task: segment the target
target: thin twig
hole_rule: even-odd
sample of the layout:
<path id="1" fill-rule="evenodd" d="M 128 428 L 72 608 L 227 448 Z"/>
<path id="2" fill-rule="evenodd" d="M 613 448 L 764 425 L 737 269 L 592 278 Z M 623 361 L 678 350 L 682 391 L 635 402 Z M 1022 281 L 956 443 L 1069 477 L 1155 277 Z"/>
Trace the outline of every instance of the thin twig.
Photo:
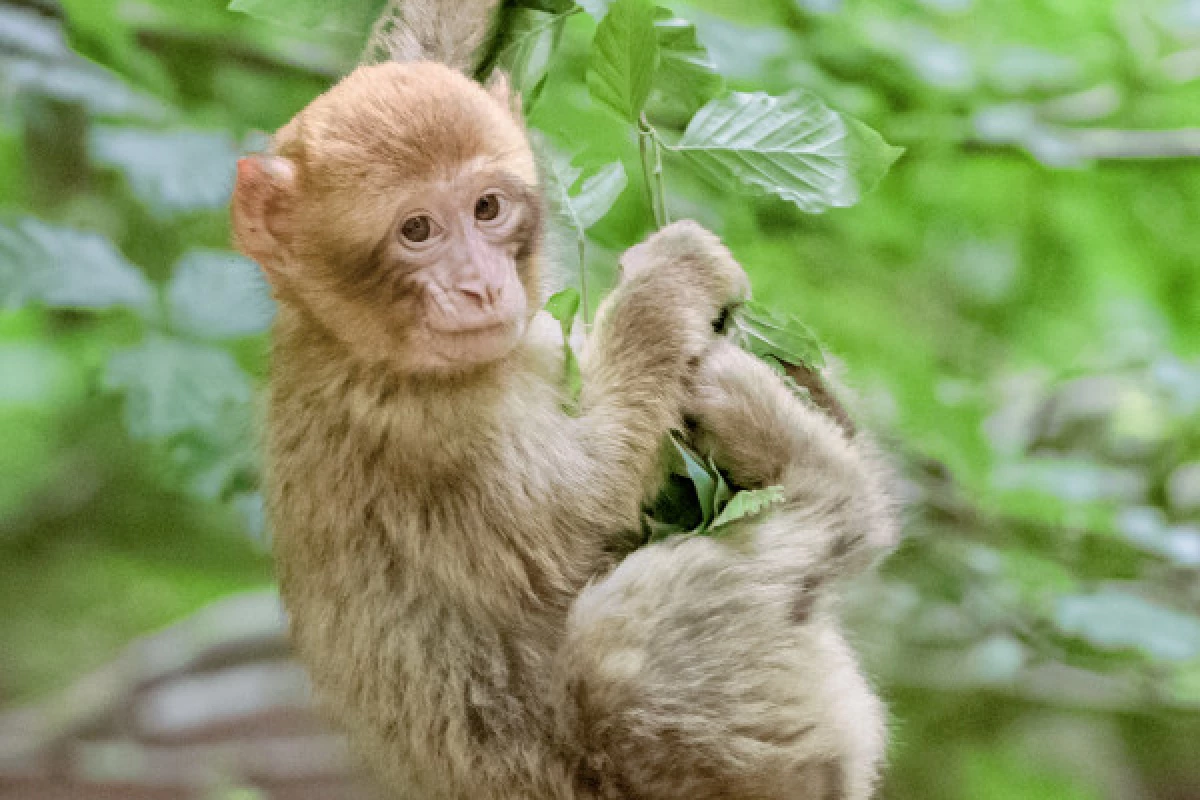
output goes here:
<path id="1" fill-rule="evenodd" d="M 666 190 L 662 159 L 662 143 L 655 129 L 646 123 L 654 146 L 654 173 L 656 196 L 659 206 L 655 216 L 661 219 L 661 225 L 669 225 L 671 221 L 666 202 Z M 646 119 L 643 114 L 643 121 Z"/>
<path id="2" fill-rule="evenodd" d="M 580 274 L 580 290 L 583 319 L 585 326 L 585 332 L 590 332 L 591 321 L 590 316 L 588 284 L 586 262 L 586 238 L 581 230 L 577 238 L 577 242 Z"/>
<path id="3" fill-rule="evenodd" d="M 653 177 L 654 169 L 649 153 L 648 146 L 651 136 L 644 114 L 638 127 L 638 136 L 639 148 L 643 173 L 643 184 L 647 197 L 647 201 L 654 216 L 656 227 L 660 229 L 665 226 L 660 214 L 660 206 L 655 194 Z"/>

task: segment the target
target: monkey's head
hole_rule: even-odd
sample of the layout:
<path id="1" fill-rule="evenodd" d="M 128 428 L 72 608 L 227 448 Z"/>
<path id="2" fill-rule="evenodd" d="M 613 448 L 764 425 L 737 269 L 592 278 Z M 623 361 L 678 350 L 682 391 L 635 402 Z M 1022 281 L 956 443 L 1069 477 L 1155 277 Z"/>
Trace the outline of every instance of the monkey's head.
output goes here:
<path id="1" fill-rule="evenodd" d="M 460 371 L 503 358 L 516 347 L 537 307 L 537 266 L 542 216 L 534 159 L 516 107 L 503 80 L 484 88 L 455 71 L 435 63 L 387 64 L 360 68 L 317 99 L 276 134 L 269 154 L 241 159 L 231 211 L 237 247 L 261 265 L 280 304 L 319 323 L 365 360 L 388 362 L 409 372 Z"/>

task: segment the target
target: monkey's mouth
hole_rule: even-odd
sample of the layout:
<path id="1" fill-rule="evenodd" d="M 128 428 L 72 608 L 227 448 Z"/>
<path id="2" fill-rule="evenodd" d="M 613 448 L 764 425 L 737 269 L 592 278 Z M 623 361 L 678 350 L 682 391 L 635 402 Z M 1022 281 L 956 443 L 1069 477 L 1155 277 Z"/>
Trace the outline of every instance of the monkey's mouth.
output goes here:
<path id="1" fill-rule="evenodd" d="M 505 317 L 475 320 L 465 324 L 437 324 L 431 323 L 430 328 L 435 334 L 448 336 L 467 335 L 478 335 L 499 334 L 518 323 L 518 319 Z"/>
<path id="2" fill-rule="evenodd" d="M 463 326 L 430 327 L 430 349 L 438 360 L 448 365 L 473 365 L 498 360 L 509 353 L 519 342 L 524 333 L 526 322 L 522 315 L 515 315 L 508 317 L 496 318 Z"/>

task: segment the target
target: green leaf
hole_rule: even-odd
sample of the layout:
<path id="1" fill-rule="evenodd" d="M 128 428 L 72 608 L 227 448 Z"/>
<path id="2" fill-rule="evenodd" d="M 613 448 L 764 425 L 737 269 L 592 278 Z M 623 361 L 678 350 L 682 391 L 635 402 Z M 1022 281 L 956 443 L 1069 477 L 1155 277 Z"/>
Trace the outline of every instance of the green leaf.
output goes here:
<path id="1" fill-rule="evenodd" d="M 660 61 L 653 83 L 657 104 L 667 111 L 689 117 L 721 91 L 724 82 L 706 49 L 698 39 L 695 26 L 687 20 L 677 17 L 668 9 L 659 6 L 655 10 L 655 26 L 660 54 Z"/>
<path id="2" fill-rule="evenodd" d="M 648 0 L 616 0 L 598 26 L 593 42 L 587 76 L 589 91 L 595 101 L 630 122 L 636 124 L 649 94 L 659 59 L 658 35 L 654 26 L 655 8 Z"/>
<path id="3" fill-rule="evenodd" d="M 14 408 L 41 409 L 57 409 L 80 399 L 84 392 L 84 386 L 76 366 L 64 351 L 63 343 L 47 339 L 41 340 L 0 341 L 0 400 L 0 409 L 7 411 Z"/>
<path id="4" fill-rule="evenodd" d="M 169 455 L 183 486 L 194 497 L 211 501 L 228 497 L 230 493 L 247 489 L 257 485 L 259 470 L 257 441 L 253 409 L 250 403 L 232 402 L 221 405 L 213 422 L 207 422 L 205 429 L 191 428 L 180 435 L 173 435 L 169 441 Z"/>
<path id="5" fill-rule="evenodd" d="M 759 514 L 774 505 L 781 503 L 785 500 L 784 488 L 779 485 L 773 485 L 761 489 L 740 491 L 732 497 L 712 523 L 711 528 L 715 529 L 742 519 Z"/>
<path id="6" fill-rule="evenodd" d="M 801 44 L 800 38 L 789 30 L 770 25 L 740 24 L 725 17 L 702 12 L 693 8 L 688 12 L 698 29 L 701 38 L 721 74 L 727 79 L 740 82 L 757 82 L 762 80 L 770 65 L 788 58 L 799 51 Z"/>
<path id="7" fill-rule="evenodd" d="M 125 423 L 134 438 L 159 439 L 190 431 L 212 431 L 220 428 L 223 417 L 230 407 L 249 404 L 252 394 L 249 379 L 228 352 L 214 347 L 191 343 L 153 333 L 141 344 L 117 352 L 109 360 L 104 378 L 104 388 L 125 393 Z"/>
<path id="8" fill-rule="evenodd" d="M 232 0 L 229 5 L 230 10 L 241 12 L 269 21 L 294 27 L 313 28 L 357 34 L 364 34 L 382 11 L 385 0 L 266 0 Z"/>
<path id="9" fill-rule="evenodd" d="M 612 0 L 578 0 L 578 5 L 582 7 L 591 16 L 598 21 L 604 18 L 612 4 Z"/>
<path id="10" fill-rule="evenodd" d="M 663 521 L 650 514 L 643 513 L 642 521 L 645 544 L 653 544 L 664 540 L 670 536 L 687 533 L 688 529 L 682 525 L 676 523 Z"/>
<path id="11" fill-rule="evenodd" d="M 0 47 L 9 52 L 16 52 L 44 59 L 64 59 L 71 58 L 71 51 L 65 40 L 59 20 L 52 16 L 39 13 L 34 7 L 28 8 L 14 7 L 11 3 L 0 7 Z"/>
<path id="12" fill-rule="evenodd" d="M 769 362 L 772 358 L 784 363 L 820 369 L 824 363 L 821 345 L 814 333 L 796 317 L 776 311 L 756 302 L 749 302 L 733 310 L 729 322 L 731 339 L 743 349 Z"/>
<path id="13" fill-rule="evenodd" d="M 550 63 L 561 40 L 566 21 L 573 13 L 568 5 L 568 10 L 556 13 L 528 8 L 514 8 L 507 19 L 501 45 L 497 57 L 497 65 L 507 72 L 512 82 L 512 88 L 521 95 L 526 111 L 536 102 L 546 79 Z"/>
<path id="14" fill-rule="evenodd" d="M 571 332 L 581 304 L 580 292 L 572 288 L 567 288 L 550 297 L 543 308 L 560 323 L 564 342 L 564 387 L 567 394 L 563 409 L 572 414 L 577 413 L 582 387 L 582 376 L 578 360 L 570 343 Z"/>
<path id="15" fill-rule="evenodd" d="M 559 153 L 549 152 L 545 164 L 546 191 L 555 210 L 563 216 L 579 236 L 583 236 L 586 231 L 607 214 L 627 185 L 627 177 L 622 163 L 618 161 L 605 165 L 584 181 L 577 191 L 572 192 L 572 188 L 582 174 L 582 170 L 572 165 L 569 158 Z"/>
<path id="16" fill-rule="evenodd" d="M 274 313 L 274 305 L 267 285 L 257 264 L 233 252 L 208 250 L 193 250 L 185 254 L 175 266 L 173 276 L 166 290 L 166 300 L 170 322 L 173 328 L 197 336 L 212 338 L 233 338 L 261 333 L 269 327 Z"/>
<path id="17" fill-rule="evenodd" d="M 852 206 L 879 181 L 903 150 L 888 145 L 876 132 L 854 118 L 831 111 L 811 92 L 800 91 L 780 98 L 760 93 L 747 94 L 735 92 L 705 105 L 690 122 L 681 140 L 672 147 L 719 187 L 739 184 L 750 190 L 779 196 L 806 212 L 818 213 L 830 207 Z"/>
<path id="18" fill-rule="evenodd" d="M 540 11 L 555 14 L 561 14 L 571 12 L 579 7 L 573 0 L 517 0 L 516 5 L 516 9 L 524 9 Z"/>
<path id="19" fill-rule="evenodd" d="M 714 517 L 719 515 L 735 494 L 729 486 L 724 476 L 714 462 L 711 457 L 707 461 L 710 474 L 714 475 L 716 480 L 716 488 L 713 503 Z"/>
<path id="20" fill-rule="evenodd" d="M 672 432 L 671 439 L 678 460 L 673 471 L 691 481 L 698 501 L 702 520 L 696 532 L 706 531 L 716 514 L 716 504 L 718 484 L 716 470 L 710 471 L 688 444 L 686 444 L 677 432 Z"/>
<path id="21" fill-rule="evenodd" d="M 232 137 L 224 132 L 186 131 L 163 132 L 121 127 L 97 127 L 91 131 L 89 138 L 90 154 L 96 163 L 119 170 L 125 177 L 135 194 L 156 217 L 167 217 L 182 213 L 223 208 L 228 204 L 234 181 L 238 149 Z"/>
<path id="22" fill-rule="evenodd" d="M 578 291 L 572 288 L 568 288 L 556 293 L 548 299 L 544 307 L 546 311 L 560 323 L 564 336 L 569 336 L 573 328 L 574 321 L 580 306 L 580 295 Z"/>
<path id="23" fill-rule="evenodd" d="M 129 307 L 145 314 L 153 313 L 155 305 L 155 293 L 138 268 L 125 259 L 112 243 L 99 234 L 52 226 L 27 217 L 11 227 L 0 225 L 0 308 L 16 308 L 31 302 L 59 308 L 100 310 L 115 307 Z"/>
<path id="24" fill-rule="evenodd" d="M 1129 648 L 1136 649 L 1155 659 L 1167 661 L 1186 661 L 1200 656 L 1200 621 L 1197 617 L 1157 605 L 1135 595 L 1115 589 L 1106 589 L 1093 594 L 1067 596 L 1059 600 L 1055 615 L 1055 623 L 1065 633 L 1083 638 L 1099 649 L 1110 650 Z"/>
<path id="25" fill-rule="evenodd" d="M 116 74 L 78 56 L 70 50 L 59 19 L 38 12 L 35 6 L 19 8 L 10 3 L 0 6 L 0 95 L 6 100 L 20 93 L 27 93 L 79 104 L 91 114 L 133 117 L 155 120 L 162 119 L 167 113 L 166 107 L 151 95 L 134 89 Z M 68 16 L 76 23 L 74 9 L 68 9 Z"/>
<path id="26" fill-rule="evenodd" d="M 585 179 L 579 189 L 574 195 L 571 203 L 574 215 L 583 230 L 592 227 L 609 212 L 627 185 L 627 177 L 622 162 L 616 161 L 604 166 L 590 177 Z"/>

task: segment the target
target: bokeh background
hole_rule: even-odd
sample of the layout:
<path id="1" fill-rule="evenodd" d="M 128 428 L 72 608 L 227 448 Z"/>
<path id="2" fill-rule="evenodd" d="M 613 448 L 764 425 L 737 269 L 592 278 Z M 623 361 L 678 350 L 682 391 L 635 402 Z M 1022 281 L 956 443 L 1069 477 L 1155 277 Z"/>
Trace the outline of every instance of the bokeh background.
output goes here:
<path id="1" fill-rule="evenodd" d="M 707 0 L 678 6 L 733 87 L 777 93 L 804 86 L 907 149 L 878 188 L 855 207 L 806 216 L 780 201 L 713 190 L 667 160 L 668 206 L 718 229 L 751 273 L 758 299 L 801 316 L 839 359 L 868 419 L 903 465 L 910 508 L 905 545 L 854 594 L 854 637 L 893 713 L 892 765 L 880 796 L 894 800 L 1198 800 L 1200 782 L 1200 1 L 1190 0 Z M 0 797 L 242 798 L 360 797 L 340 781 L 338 744 L 303 714 L 303 676 L 286 660 L 270 588 L 269 534 L 263 529 L 254 429 L 271 307 L 254 267 L 230 252 L 226 207 L 234 163 L 355 62 L 362 34 L 285 27 L 226 9 L 223 0 L 3 0 L 0 4 Z M 594 21 L 574 15 L 531 120 L 564 150 L 583 139 L 625 162 L 631 185 L 593 231 L 588 265 L 596 287 L 612 285 L 614 254 L 650 230 L 634 141 L 588 100 L 583 69 Z"/>

